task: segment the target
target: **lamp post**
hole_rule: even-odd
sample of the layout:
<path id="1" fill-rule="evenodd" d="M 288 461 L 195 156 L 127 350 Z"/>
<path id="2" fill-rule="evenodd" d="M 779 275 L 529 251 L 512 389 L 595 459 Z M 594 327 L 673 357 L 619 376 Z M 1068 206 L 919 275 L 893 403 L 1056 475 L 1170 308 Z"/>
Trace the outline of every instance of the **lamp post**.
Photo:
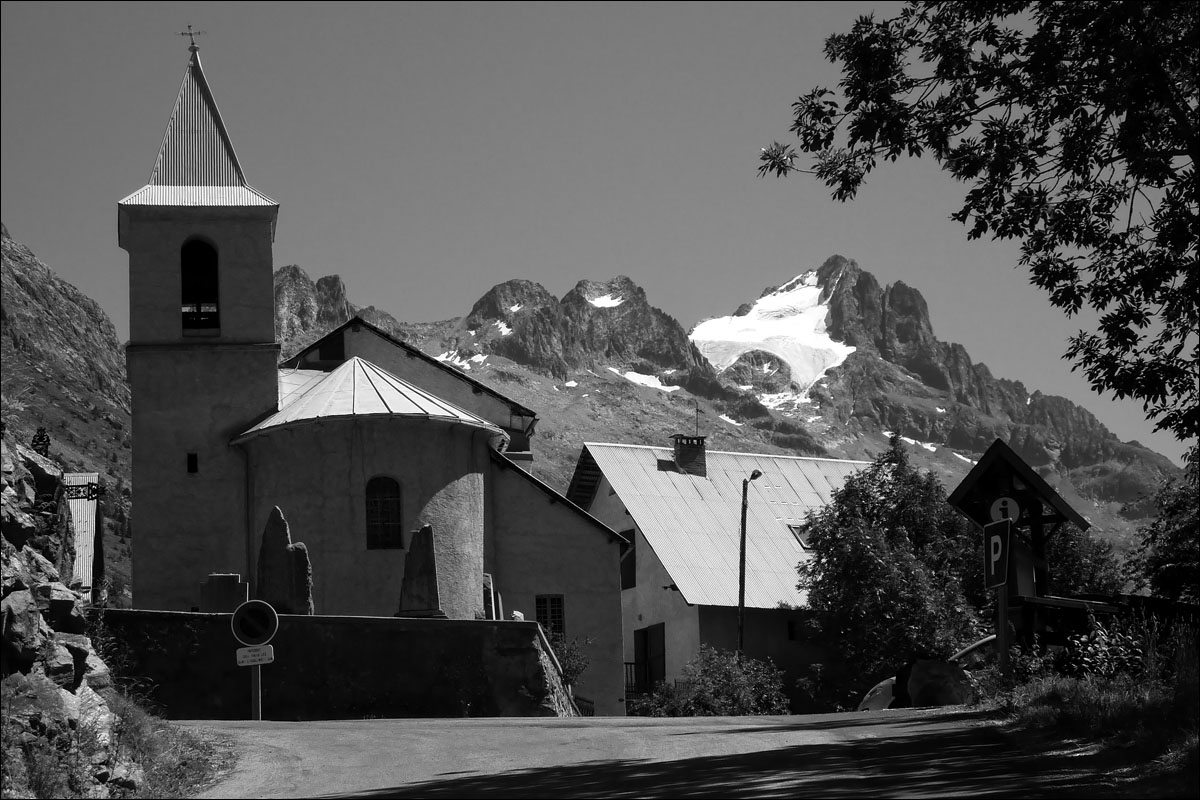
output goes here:
<path id="1" fill-rule="evenodd" d="M 748 486 L 750 482 L 755 480 L 762 476 L 762 472 L 755 468 L 748 478 L 743 479 L 741 513 L 739 560 L 739 578 L 737 650 L 739 658 L 742 657 L 744 644 L 745 581 L 746 539 L 748 499 Z"/>

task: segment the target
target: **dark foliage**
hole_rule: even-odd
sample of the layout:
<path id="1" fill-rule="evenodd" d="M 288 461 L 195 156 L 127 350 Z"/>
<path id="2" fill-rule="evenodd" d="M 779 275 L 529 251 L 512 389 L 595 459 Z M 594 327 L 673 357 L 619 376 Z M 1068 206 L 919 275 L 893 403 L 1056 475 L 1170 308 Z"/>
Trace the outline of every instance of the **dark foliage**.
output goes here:
<path id="1" fill-rule="evenodd" d="M 1141 542 L 1129 565 L 1134 580 L 1150 589 L 1153 594 L 1177 601 L 1200 604 L 1200 465 L 1193 460 L 1184 473 L 1167 479 L 1153 497 L 1158 518 L 1140 530 Z"/>

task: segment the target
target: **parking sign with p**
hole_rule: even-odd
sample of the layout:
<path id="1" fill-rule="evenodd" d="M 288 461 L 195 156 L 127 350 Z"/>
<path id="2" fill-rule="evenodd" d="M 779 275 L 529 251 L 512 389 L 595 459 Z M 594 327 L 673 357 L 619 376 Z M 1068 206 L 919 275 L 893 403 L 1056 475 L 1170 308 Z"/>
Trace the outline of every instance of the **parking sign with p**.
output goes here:
<path id="1" fill-rule="evenodd" d="M 1011 519 L 1002 519 L 984 526 L 984 552 L 985 580 L 987 588 L 991 589 L 1005 585 L 1007 581 L 1011 531 Z"/>

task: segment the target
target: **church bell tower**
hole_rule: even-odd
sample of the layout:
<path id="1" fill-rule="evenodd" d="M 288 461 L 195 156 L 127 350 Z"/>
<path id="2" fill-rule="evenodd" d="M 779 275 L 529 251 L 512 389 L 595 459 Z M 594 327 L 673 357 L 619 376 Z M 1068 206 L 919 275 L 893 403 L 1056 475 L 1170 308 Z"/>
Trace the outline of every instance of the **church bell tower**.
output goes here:
<path id="1" fill-rule="evenodd" d="M 279 204 L 248 185 L 204 75 L 194 40 L 184 78 L 148 183 L 118 203 L 118 242 L 129 255 L 130 337 L 126 352 L 133 416 L 133 602 L 139 608 L 188 611 L 199 604 L 199 586 L 209 573 L 248 572 L 247 498 L 249 473 L 242 454 L 229 441 L 278 407 L 278 345 L 275 340 L 272 248 Z"/>

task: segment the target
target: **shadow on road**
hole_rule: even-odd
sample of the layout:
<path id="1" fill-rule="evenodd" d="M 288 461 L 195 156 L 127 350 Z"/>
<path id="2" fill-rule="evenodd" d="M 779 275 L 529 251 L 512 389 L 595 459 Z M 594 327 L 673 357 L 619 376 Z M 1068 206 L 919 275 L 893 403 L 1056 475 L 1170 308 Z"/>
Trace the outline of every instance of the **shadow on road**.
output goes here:
<path id="1" fill-rule="evenodd" d="M 804 745 L 751 753 L 663 762 L 615 760 L 469 776 L 447 771 L 443 779 L 325 797 L 352 798 L 424 797 L 429 798 L 498 797 L 569 798 L 702 797 L 876 797 L 1091 797 L 1107 787 L 1088 781 L 1089 773 L 1098 774 L 1105 766 L 1103 757 L 1096 755 L 1069 756 L 1019 747 L 1014 734 L 989 726 L 936 732 L 924 737 L 882 738 L 818 745 Z"/>

